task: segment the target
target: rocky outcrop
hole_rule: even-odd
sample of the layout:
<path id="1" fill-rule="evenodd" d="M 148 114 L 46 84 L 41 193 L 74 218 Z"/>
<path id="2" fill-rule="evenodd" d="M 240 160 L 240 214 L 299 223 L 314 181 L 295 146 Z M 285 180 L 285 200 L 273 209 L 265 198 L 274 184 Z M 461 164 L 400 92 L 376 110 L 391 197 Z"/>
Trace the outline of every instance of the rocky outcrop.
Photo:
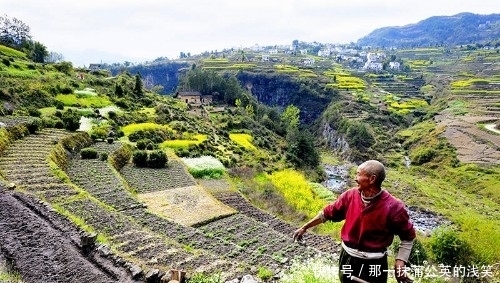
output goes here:
<path id="1" fill-rule="evenodd" d="M 300 81 L 287 75 L 279 74 L 256 73 L 246 72 L 239 72 L 237 78 L 243 87 L 247 88 L 258 101 L 272 107 L 277 107 L 282 110 L 289 105 L 296 105 L 300 110 L 300 118 L 302 123 L 309 124 L 318 118 L 326 108 L 336 93 L 320 88 L 318 84 L 310 80 L 304 81 Z"/>
<path id="2" fill-rule="evenodd" d="M 332 128 L 329 123 L 323 122 L 321 134 L 321 137 L 326 146 L 334 151 L 342 157 L 347 160 L 349 158 L 350 148 L 348 143 L 343 135 L 339 133 L 336 129 Z"/>

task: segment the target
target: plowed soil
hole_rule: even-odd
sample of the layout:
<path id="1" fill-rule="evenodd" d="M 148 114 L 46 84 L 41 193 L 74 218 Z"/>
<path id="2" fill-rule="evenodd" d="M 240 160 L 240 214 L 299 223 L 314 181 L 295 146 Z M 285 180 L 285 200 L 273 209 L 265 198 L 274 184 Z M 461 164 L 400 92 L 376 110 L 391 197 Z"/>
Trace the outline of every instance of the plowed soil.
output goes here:
<path id="1" fill-rule="evenodd" d="M 80 248 L 80 236 L 82 232 L 65 219 L 59 217 L 44 204 L 26 195 L 7 191 L 3 185 L 0 189 L 0 247 L 4 258 L 13 260 L 15 264 L 14 268 L 20 272 L 25 282 L 63 283 L 72 282 L 106 283 L 117 282 L 137 282 L 132 279 L 125 269 L 114 266 L 111 261 L 103 258 L 96 254 L 83 255 Z"/>

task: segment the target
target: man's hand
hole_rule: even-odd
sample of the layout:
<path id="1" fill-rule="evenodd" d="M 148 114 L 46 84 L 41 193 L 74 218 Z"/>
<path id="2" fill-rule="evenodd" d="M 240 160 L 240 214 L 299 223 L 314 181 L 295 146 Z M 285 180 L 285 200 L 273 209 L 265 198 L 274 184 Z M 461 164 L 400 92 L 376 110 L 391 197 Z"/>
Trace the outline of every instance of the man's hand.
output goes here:
<path id="1" fill-rule="evenodd" d="M 305 233 L 307 230 L 301 227 L 302 228 L 297 229 L 293 234 L 293 240 L 297 242 L 298 241 L 302 241 L 302 237 Z"/>
<path id="2" fill-rule="evenodd" d="M 408 268 L 406 268 L 406 265 L 404 261 L 399 259 L 396 259 L 394 268 L 395 274 L 396 279 L 398 283 L 411 283 L 414 281 L 413 280 L 409 278 L 409 276 L 408 272 L 409 272 Z"/>

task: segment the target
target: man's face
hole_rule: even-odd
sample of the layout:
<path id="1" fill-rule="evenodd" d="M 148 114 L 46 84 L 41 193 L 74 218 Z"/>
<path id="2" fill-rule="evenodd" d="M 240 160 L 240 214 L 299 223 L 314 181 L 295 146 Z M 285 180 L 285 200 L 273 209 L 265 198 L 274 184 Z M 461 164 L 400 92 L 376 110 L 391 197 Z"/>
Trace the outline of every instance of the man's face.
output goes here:
<path id="1" fill-rule="evenodd" d="M 356 177 L 356 181 L 358 185 L 361 189 L 369 187 L 373 184 L 376 177 L 375 175 L 369 175 L 363 168 L 359 167 L 358 166 Z"/>

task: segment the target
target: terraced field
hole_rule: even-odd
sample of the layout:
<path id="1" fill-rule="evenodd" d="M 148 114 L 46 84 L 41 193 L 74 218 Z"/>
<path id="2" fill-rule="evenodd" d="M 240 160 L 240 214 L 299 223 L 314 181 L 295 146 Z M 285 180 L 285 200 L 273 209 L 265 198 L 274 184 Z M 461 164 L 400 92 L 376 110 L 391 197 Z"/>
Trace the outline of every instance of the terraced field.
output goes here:
<path id="1" fill-rule="evenodd" d="M 189 276 L 196 272 L 218 273 L 229 279 L 248 274 L 256 274 L 260 267 L 276 273 L 289 266 L 294 259 L 311 257 L 323 252 L 335 256 L 337 245 L 330 239 L 309 234 L 306 243 L 316 243 L 310 246 L 295 243 L 291 240 L 292 226 L 254 207 L 239 194 L 222 187 L 218 190 L 206 189 L 189 174 L 179 160 L 171 160 L 167 169 L 146 170 L 127 165 L 119 172 L 105 160 L 95 159 L 81 159 L 78 149 L 89 145 L 90 138 L 83 144 L 68 146 L 67 140 L 82 134 L 53 129 L 46 129 L 16 141 L 3 152 L 0 158 L 0 169 L 5 183 L 0 190 L 0 213 L 3 219 L 13 219 L 2 223 L 2 240 L 0 244 L 2 256 L 12 260 L 26 282 L 132 282 L 144 280 L 154 282 L 173 268 L 186 270 Z M 82 236 L 96 232 L 98 241 L 89 252 L 84 252 Z M 121 144 L 96 143 L 92 145 L 100 153 L 112 154 Z M 201 197 L 210 199 L 211 210 L 218 213 L 211 215 L 207 213 L 206 201 L 201 201 Z M 181 214 L 175 213 L 175 209 L 193 222 L 179 221 Z M 39 268 L 31 265 L 31 258 L 41 261 Z M 162 199 L 173 200 L 172 193 L 176 193 L 177 200 L 161 203 Z M 153 194 L 147 202 L 145 196 Z M 73 262 L 67 257 L 76 258 Z M 16 189 L 8 191 L 7 187 Z M 52 243 L 44 245 L 45 241 Z"/>
<path id="2" fill-rule="evenodd" d="M 0 248 L 2 256 L 13 262 L 14 266 L 21 274 L 25 282 L 136 282 L 126 268 L 115 266 L 113 262 L 97 253 L 93 252 L 84 255 L 82 251 L 81 238 L 85 233 L 65 218 L 54 212 L 48 203 L 42 202 L 37 198 L 52 199 L 63 197 L 67 198 L 79 194 L 72 186 L 65 184 L 52 174 L 48 162 L 49 155 L 54 149 L 54 142 L 70 136 L 67 132 L 56 130 L 44 130 L 36 135 L 31 135 L 12 144 L 0 157 L 0 167 L 3 177 L 10 183 L 0 182 L 0 215 L 2 220 L 0 224 Z M 7 189 L 18 188 L 16 192 Z"/>
<path id="3" fill-rule="evenodd" d="M 432 64 L 425 65 L 420 69 L 426 76 L 427 83 L 435 86 L 434 94 L 435 98 L 446 98 L 450 106 L 435 117 L 435 121 L 443 130 L 442 136 L 446 138 L 457 150 L 457 156 L 460 161 L 465 163 L 488 164 L 500 164 L 500 134 L 487 129 L 485 125 L 500 125 L 500 84 L 497 77 L 500 70 L 498 64 L 485 61 L 482 55 L 458 50 L 447 52 L 443 49 L 436 49 L 428 52 L 421 50 L 405 50 L 398 51 L 398 55 L 407 60 L 433 60 Z M 496 53 L 488 55 L 496 58 Z M 463 85 L 456 83 L 463 81 Z"/>
<path id="4" fill-rule="evenodd" d="M 470 162 L 480 164 L 500 164 L 500 133 L 486 129 L 483 125 L 492 124 L 496 125 L 500 124 L 500 85 L 491 83 L 482 86 L 466 88 L 451 94 L 451 99 L 458 101 L 463 101 L 465 105 L 462 111 L 466 114 L 458 116 L 448 111 L 444 111 L 437 116 L 436 120 L 445 130 L 443 134 L 457 150 L 459 160 L 463 162 Z"/>

